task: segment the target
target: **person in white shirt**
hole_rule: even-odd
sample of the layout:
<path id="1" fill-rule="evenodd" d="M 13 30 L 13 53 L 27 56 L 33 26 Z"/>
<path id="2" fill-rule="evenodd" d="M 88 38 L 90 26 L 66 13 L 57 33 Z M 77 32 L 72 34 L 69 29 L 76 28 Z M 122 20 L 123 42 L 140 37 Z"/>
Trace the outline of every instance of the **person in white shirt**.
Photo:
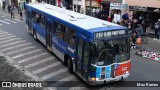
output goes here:
<path id="1" fill-rule="evenodd" d="M 155 25 L 155 36 L 154 40 L 157 40 L 158 38 L 158 29 L 159 27 L 157 23 L 155 23 L 154 27 Z"/>
<path id="2" fill-rule="evenodd" d="M 118 12 L 118 15 L 116 12 L 114 15 L 114 23 L 115 23 L 119 24 L 121 21 L 121 12 Z"/>
<path id="3" fill-rule="evenodd" d="M 121 12 L 118 12 L 117 17 L 117 24 L 120 24 L 121 20 Z"/>

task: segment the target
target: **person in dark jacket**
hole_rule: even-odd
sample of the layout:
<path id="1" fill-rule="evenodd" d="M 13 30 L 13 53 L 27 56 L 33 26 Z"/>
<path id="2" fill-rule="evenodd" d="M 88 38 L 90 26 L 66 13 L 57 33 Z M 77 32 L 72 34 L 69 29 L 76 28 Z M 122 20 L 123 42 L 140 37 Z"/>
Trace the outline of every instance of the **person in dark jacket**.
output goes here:
<path id="1" fill-rule="evenodd" d="M 4 0 L 2 3 L 3 12 L 5 9 L 5 4 L 6 4 Z"/>
<path id="2" fill-rule="evenodd" d="M 160 39 L 160 18 L 159 18 L 157 23 L 158 27 L 158 39 Z"/>
<path id="3" fill-rule="evenodd" d="M 9 4 L 7 8 L 8 8 L 8 13 L 10 13 L 11 6 Z"/>
<path id="4" fill-rule="evenodd" d="M 24 21 L 23 20 L 23 14 L 21 9 L 19 12 L 20 16 L 20 20 Z"/>

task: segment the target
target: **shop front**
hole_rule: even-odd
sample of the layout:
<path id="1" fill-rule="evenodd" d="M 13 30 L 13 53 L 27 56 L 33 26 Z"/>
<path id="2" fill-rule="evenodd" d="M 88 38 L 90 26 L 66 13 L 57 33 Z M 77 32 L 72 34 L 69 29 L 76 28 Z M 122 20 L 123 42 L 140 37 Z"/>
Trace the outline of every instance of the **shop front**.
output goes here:
<path id="1" fill-rule="evenodd" d="M 138 23 L 143 25 L 144 31 L 145 32 L 150 33 L 154 33 L 154 25 L 160 17 L 160 8 L 147 7 L 135 6 L 129 6 L 129 9 L 132 14 L 133 14 L 132 17 L 133 20 L 137 20 Z"/>
<path id="2" fill-rule="evenodd" d="M 96 17 L 96 13 L 98 13 L 100 11 L 101 7 L 100 3 L 96 0 L 92 0 L 90 3 L 90 0 L 86 0 L 85 4 L 86 2 L 86 7 L 85 5 L 86 9 L 86 15 L 90 15 L 91 16 Z"/>

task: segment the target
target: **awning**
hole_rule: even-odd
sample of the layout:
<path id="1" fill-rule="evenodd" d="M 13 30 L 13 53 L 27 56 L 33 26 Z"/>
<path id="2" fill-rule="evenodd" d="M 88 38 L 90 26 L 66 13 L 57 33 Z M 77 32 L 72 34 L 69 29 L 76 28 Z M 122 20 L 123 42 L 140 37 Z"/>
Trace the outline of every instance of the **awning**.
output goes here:
<path id="1" fill-rule="evenodd" d="M 98 2 L 105 2 L 118 3 L 122 3 L 122 0 L 95 0 Z"/>

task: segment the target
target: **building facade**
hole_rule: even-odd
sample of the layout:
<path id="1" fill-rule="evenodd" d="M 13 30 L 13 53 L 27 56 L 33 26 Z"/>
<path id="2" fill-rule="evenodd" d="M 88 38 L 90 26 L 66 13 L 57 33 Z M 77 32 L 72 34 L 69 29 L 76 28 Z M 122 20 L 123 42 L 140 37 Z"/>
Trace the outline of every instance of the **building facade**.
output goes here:
<path id="1" fill-rule="evenodd" d="M 123 0 L 124 2 L 125 3 L 126 3 L 131 6 L 135 6 L 148 7 L 160 8 L 160 0 Z"/>

